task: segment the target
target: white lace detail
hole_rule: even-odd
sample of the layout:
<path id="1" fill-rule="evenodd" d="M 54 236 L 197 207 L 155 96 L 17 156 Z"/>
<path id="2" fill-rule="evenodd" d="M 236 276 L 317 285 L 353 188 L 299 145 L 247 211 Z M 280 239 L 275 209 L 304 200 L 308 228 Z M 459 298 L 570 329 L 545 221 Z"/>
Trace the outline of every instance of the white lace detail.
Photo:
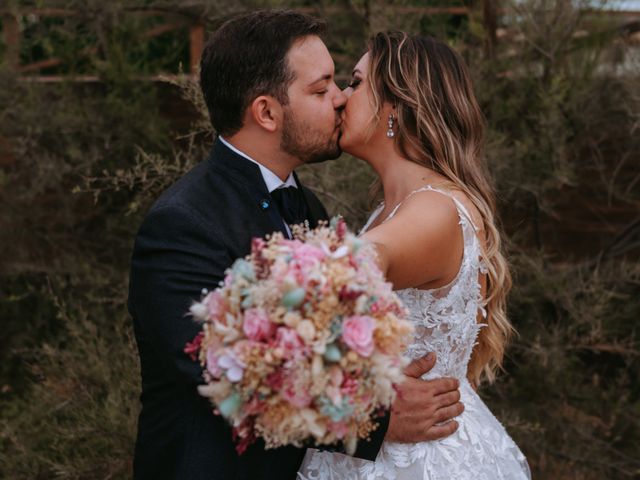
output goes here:
<path id="1" fill-rule="evenodd" d="M 465 480 L 518 480 L 531 478 L 526 459 L 500 423 L 493 415 L 466 379 L 467 368 L 479 331 L 485 325 L 478 322 L 478 316 L 486 317 L 479 279 L 479 273 L 486 273 L 476 232 L 478 231 L 465 207 L 449 193 L 428 185 L 413 192 L 408 197 L 418 192 L 431 191 L 446 195 L 454 201 L 459 215 L 464 244 L 464 252 L 458 275 L 447 285 L 433 290 L 404 289 L 396 292 L 410 312 L 410 318 L 416 327 L 415 336 L 406 353 L 412 359 L 420 357 L 431 351 L 437 353 L 437 364 L 422 378 L 454 377 L 460 380 L 461 400 L 466 409 L 457 419 L 460 427 L 454 434 L 441 440 L 411 444 L 384 442 L 375 461 L 371 462 L 337 453 L 308 449 L 297 480 L 442 480 L 446 479 Z M 382 204 L 372 215 L 361 232 L 365 232 L 382 210 Z M 393 217 L 402 203 L 401 201 L 382 223 Z"/>

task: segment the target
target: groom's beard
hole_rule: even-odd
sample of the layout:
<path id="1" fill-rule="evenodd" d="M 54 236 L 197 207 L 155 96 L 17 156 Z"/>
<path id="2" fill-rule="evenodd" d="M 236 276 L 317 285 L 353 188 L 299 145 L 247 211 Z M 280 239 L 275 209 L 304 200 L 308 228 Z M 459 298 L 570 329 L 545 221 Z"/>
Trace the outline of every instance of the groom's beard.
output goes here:
<path id="1" fill-rule="evenodd" d="M 330 134 L 325 136 L 302 121 L 297 121 L 296 117 L 289 109 L 285 109 L 283 121 L 283 133 L 281 143 L 281 149 L 285 152 L 297 158 L 303 163 L 317 163 L 338 158 L 342 152 L 339 145 L 339 134 L 334 136 L 335 130 Z"/>

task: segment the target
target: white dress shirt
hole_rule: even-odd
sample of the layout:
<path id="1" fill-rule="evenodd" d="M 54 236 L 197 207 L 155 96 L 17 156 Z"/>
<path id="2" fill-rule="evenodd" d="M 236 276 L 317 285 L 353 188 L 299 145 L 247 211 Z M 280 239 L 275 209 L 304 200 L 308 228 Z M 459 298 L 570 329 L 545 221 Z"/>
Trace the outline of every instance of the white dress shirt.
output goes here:
<path id="1" fill-rule="evenodd" d="M 219 140 L 228 148 L 237 154 L 257 165 L 261 172 L 264 181 L 269 193 L 270 193 L 277 189 L 290 187 L 298 188 L 298 186 L 292 173 L 291 172 L 284 183 L 276 174 L 266 167 L 232 145 L 220 135 Z M 289 226 L 283 221 L 288 235 L 291 239 L 291 232 Z"/>
<path id="2" fill-rule="evenodd" d="M 284 182 L 273 172 L 249 156 L 232 145 L 220 135 L 219 137 L 220 141 L 226 146 L 234 152 L 255 164 L 259 167 L 265 183 L 269 192 L 270 193 L 277 189 L 292 186 L 298 189 L 293 173 L 290 173 L 288 177 Z"/>

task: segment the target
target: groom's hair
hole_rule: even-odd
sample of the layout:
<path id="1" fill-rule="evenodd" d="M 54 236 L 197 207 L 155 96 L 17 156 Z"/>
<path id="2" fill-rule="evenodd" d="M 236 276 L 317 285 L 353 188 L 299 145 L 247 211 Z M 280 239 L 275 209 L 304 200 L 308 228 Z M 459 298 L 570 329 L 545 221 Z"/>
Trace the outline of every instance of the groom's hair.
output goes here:
<path id="1" fill-rule="evenodd" d="M 295 76 L 288 66 L 287 54 L 293 43 L 298 39 L 311 35 L 322 35 L 326 30 L 326 23 L 322 20 L 297 12 L 288 10 L 271 10 L 269 11 L 257 11 L 232 18 L 223 24 L 209 39 L 204 49 L 201 60 L 200 83 L 213 127 L 219 134 L 227 136 L 234 134 L 242 127 L 244 113 L 254 99 L 261 95 L 271 95 L 284 105 L 288 103 L 287 89 Z"/>

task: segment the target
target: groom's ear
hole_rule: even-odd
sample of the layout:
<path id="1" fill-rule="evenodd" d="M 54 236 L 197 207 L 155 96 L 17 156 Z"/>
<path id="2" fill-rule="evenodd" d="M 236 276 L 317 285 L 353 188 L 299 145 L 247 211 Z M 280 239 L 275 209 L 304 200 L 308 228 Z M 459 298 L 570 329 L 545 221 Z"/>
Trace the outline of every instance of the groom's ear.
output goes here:
<path id="1" fill-rule="evenodd" d="M 257 125 L 271 133 L 276 132 L 282 122 L 283 114 L 281 104 L 273 97 L 267 95 L 263 95 L 254 99 L 250 106 L 250 113 L 254 121 Z"/>

